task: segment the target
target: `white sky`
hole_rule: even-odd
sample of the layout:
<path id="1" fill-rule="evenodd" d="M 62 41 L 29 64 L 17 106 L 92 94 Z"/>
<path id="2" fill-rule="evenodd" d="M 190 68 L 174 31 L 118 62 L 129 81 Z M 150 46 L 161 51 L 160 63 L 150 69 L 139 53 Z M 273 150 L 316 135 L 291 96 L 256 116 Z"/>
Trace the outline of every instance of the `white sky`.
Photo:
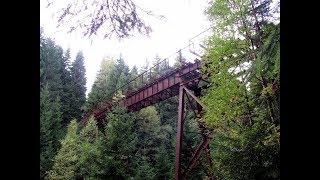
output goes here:
<path id="1" fill-rule="evenodd" d="M 83 51 L 85 60 L 87 83 L 87 94 L 90 92 L 92 84 L 99 69 L 100 64 L 104 57 L 111 57 L 118 58 L 121 53 L 126 63 L 131 67 L 136 64 L 139 67 L 145 63 L 146 59 L 152 61 L 155 55 L 165 58 L 184 46 L 188 45 L 189 39 L 210 27 L 210 23 L 204 13 L 205 8 L 209 6 L 207 0 L 137 0 L 135 1 L 139 6 L 156 14 L 160 14 L 165 16 L 166 20 L 151 19 L 145 23 L 149 23 L 153 31 L 149 37 L 138 35 L 132 38 L 126 39 L 119 41 L 116 39 L 105 39 L 97 37 L 91 41 L 77 33 L 69 34 L 56 28 L 56 21 L 52 17 L 52 9 L 45 8 L 47 0 L 40 0 L 40 24 L 44 29 L 44 33 L 51 38 L 65 50 L 70 48 L 71 52 L 71 58 L 74 59 L 76 54 L 79 50 Z"/>

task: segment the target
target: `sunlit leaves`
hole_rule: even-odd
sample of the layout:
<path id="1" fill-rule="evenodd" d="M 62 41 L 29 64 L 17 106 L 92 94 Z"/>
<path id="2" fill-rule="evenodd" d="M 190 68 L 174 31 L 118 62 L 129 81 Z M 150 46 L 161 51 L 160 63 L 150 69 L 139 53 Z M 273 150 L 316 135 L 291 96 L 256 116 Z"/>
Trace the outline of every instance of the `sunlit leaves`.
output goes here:
<path id="1" fill-rule="evenodd" d="M 208 107 L 205 114 L 205 120 L 207 125 L 215 129 L 215 137 L 211 144 L 215 175 L 220 179 L 260 179 L 271 178 L 275 179 L 279 178 L 279 149 L 280 129 L 279 125 L 280 117 L 279 110 L 280 68 L 280 53 L 279 32 L 280 26 L 262 22 L 263 16 L 268 16 L 268 6 L 269 2 L 240 0 L 232 0 L 222 1 L 218 0 L 213 2 L 208 11 L 209 15 L 216 25 L 215 35 L 209 39 L 209 46 L 204 58 L 206 65 L 202 72 L 210 76 L 211 85 L 202 99 Z M 241 71 L 241 66 L 248 65 L 245 69 Z M 252 7 L 259 7 L 259 9 L 252 10 Z M 258 14 L 253 12 L 259 10 Z M 259 6 L 262 2 L 264 5 Z M 261 26 L 259 30 L 258 25 Z"/>

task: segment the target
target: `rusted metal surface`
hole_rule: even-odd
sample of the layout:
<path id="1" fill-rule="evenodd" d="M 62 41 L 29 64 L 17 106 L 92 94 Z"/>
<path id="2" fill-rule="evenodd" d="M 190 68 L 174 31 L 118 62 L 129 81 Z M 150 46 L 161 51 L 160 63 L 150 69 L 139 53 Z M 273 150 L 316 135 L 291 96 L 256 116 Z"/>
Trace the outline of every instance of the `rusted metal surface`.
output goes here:
<path id="1" fill-rule="evenodd" d="M 123 104 L 130 110 L 135 111 L 154 104 L 158 102 L 166 99 L 170 97 L 178 95 L 179 89 L 179 84 L 183 81 L 181 80 L 188 77 L 186 76 L 191 76 L 195 78 L 200 76 L 200 73 L 193 72 L 200 68 L 200 62 L 195 62 L 197 63 L 188 64 L 167 74 L 156 79 L 152 83 L 148 84 L 136 91 L 126 95 L 126 97 Z"/>
<path id="2" fill-rule="evenodd" d="M 202 122 L 203 110 L 205 107 L 201 101 L 197 98 L 201 95 L 201 88 L 197 87 L 193 87 L 193 92 L 189 89 L 187 87 L 183 86 L 184 91 L 189 103 L 194 111 L 199 127 L 201 133 L 199 134 L 202 134 L 203 140 L 198 146 L 194 152 L 192 157 L 187 165 L 186 169 L 183 171 L 181 177 L 178 178 L 181 179 L 188 179 L 188 177 L 187 177 L 192 170 L 197 164 L 202 154 L 204 154 L 208 160 L 209 167 L 212 167 L 212 162 L 210 154 L 209 143 L 211 139 L 212 131 L 206 127 L 206 125 Z M 214 176 L 212 172 L 208 171 L 207 174 L 210 179 L 214 179 Z M 196 106 L 194 106 L 188 96 L 192 96 L 190 97 L 197 103 Z"/>
<path id="3" fill-rule="evenodd" d="M 180 86 L 179 91 L 179 97 L 178 116 L 177 127 L 176 142 L 175 161 L 175 179 L 177 180 L 181 178 L 181 150 L 182 146 L 183 136 L 184 112 L 184 105 L 185 107 L 184 100 L 184 90 L 183 86 Z"/>
<path id="4" fill-rule="evenodd" d="M 184 86 L 184 90 L 196 101 L 199 105 L 202 105 L 200 106 L 204 109 L 206 109 L 206 106 L 193 94 L 190 90 L 185 87 Z"/>

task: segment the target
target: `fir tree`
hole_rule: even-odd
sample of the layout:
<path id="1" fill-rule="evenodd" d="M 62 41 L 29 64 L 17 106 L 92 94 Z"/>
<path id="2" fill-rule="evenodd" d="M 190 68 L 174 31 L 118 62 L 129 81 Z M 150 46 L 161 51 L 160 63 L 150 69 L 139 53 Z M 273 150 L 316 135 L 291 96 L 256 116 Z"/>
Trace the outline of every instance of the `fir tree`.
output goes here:
<path id="1" fill-rule="evenodd" d="M 95 179 L 101 177 L 104 173 L 103 158 L 103 140 L 102 142 L 103 135 L 99 131 L 94 118 L 90 118 L 88 122 L 85 127 L 81 130 L 79 138 L 80 142 L 79 143 L 79 150 L 78 161 L 79 175 L 85 178 L 86 179 L 90 178 L 89 179 L 93 178 Z"/>
<path id="2" fill-rule="evenodd" d="M 41 41 L 40 48 L 40 54 L 41 76 L 40 83 L 42 86 L 48 85 L 48 88 L 51 93 L 52 98 L 56 98 L 56 97 L 61 95 L 62 93 L 62 77 L 61 79 L 63 66 L 61 59 L 63 59 L 63 52 L 62 48 L 56 45 L 54 41 L 48 38 L 46 38 Z"/>
<path id="3" fill-rule="evenodd" d="M 138 77 L 139 73 L 138 75 L 138 68 L 136 66 L 132 66 L 134 67 L 130 70 L 129 77 L 128 79 L 131 81 L 128 87 L 128 91 L 132 91 L 136 90 L 141 87 L 141 78 Z"/>
<path id="4" fill-rule="evenodd" d="M 61 147 L 54 159 L 54 164 L 52 169 L 49 174 L 49 179 L 75 179 L 76 175 L 79 150 L 79 143 L 78 145 L 79 140 L 77 132 L 77 124 L 76 120 L 72 120 L 69 125 L 66 137 L 61 141 Z"/>
<path id="5" fill-rule="evenodd" d="M 115 61 L 111 60 L 104 59 L 100 65 L 100 69 L 96 77 L 96 79 L 92 87 L 92 89 L 88 96 L 88 98 L 86 104 L 86 109 L 89 109 L 108 99 L 110 100 L 112 97 L 111 92 L 112 94 L 112 86 L 116 86 L 110 82 L 109 82 L 112 77 L 111 78 L 111 73 L 114 71 L 115 67 Z"/>
<path id="6" fill-rule="evenodd" d="M 63 120 L 63 126 L 65 130 L 66 128 L 69 123 L 71 119 L 75 118 L 74 113 L 73 105 L 75 101 L 75 95 L 73 91 L 73 83 L 74 85 L 71 75 L 70 68 L 70 50 L 68 49 L 65 53 L 61 61 L 62 66 L 60 71 L 61 71 L 62 90 L 60 94 L 62 104 Z"/>
<path id="7" fill-rule="evenodd" d="M 75 98 L 73 102 L 72 100 L 72 112 L 68 112 L 73 114 L 73 118 L 75 118 L 79 120 L 81 119 L 82 111 L 81 111 L 86 101 L 86 80 L 85 73 L 84 58 L 82 52 L 79 52 L 76 57 L 75 61 L 72 64 L 71 72 L 71 76 L 73 81 L 73 84 L 72 91 Z"/>
<path id="8" fill-rule="evenodd" d="M 49 90 L 47 85 L 41 90 L 40 97 L 40 177 L 43 178 L 47 172 L 53 165 L 52 159 L 56 153 L 59 147 L 59 142 L 58 140 L 62 137 L 61 126 L 62 115 L 60 109 L 60 101 L 58 97 L 54 100 L 51 99 Z"/>
<path id="9" fill-rule="evenodd" d="M 115 177 L 132 177 L 133 175 L 132 159 L 137 149 L 137 144 L 138 140 L 134 125 L 136 119 L 133 113 L 127 113 L 125 109 L 119 107 L 115 107 L 107 116 L 108 123 L 105 130 L 107 138 L 105 151 L 106 150 L 105 160 L 107 165 L 106 172 L 108 176 Z"/>

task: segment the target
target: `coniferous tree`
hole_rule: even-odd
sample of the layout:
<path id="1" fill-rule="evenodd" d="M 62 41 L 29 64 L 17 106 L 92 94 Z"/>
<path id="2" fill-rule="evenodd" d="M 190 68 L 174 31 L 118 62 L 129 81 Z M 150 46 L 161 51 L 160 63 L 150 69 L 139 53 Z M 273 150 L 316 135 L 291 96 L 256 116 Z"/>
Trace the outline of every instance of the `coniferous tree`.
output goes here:
<path id="1" fill-rule="evenodd" d="M 138 75 L 138 68 L 136 66 L 132 66 L 134 67 L 130 70 L 129 77 L 129 81 L 131 81 L 128 87 L 128 91 L 131 92 L 129 91 L 134 91 L 141 87 L 141 78 L 138 77 L 139 73 Z"/>
<path id="2" fill-rule="evenodd" d="M 121 177 L 126 178 L 131 177 L 134 175 L 132 163 L 132 160 L 137 150 L 137 145 L 138 139 L 137 134 L 135 131 L 134 123 L 135 125 L 136 118 L 133 113 L 127 113 L 125 109 L 119 107 L 115 107 L 107 116 L 108 124 L 107 122 L 105 133 L 106 131 L 106 136 L 105 161 L 107 166 L 106 171 L 107 176 L 112 177 Z"/>
<path id="3" fill-rule="evenodd" d="M 61 59 L 63 56 L 63 50 L 58 46 L 49 38 L 46 38 L 41 31 L 40 40 L 40 97 L 40 153 L 41 163 L 40 178 L 44 178 L 47 171 L 51 168 L 52 164 L 52 159 L 56 153 L 59 147 L 59 140 L 63 137 L 64 133 L 62 122 L 63 122 L 63 105 L 61 95 L 63 91 L 62 76 L 62 71 L 63 65 Z"/>
<path id="4" fill-rule="evenodd" d="M 41 35 L 40 48 L 40 85 L 42 88 L 46 85 L 48 85 L 48 89 L 53 99 L 59 97 L 61 102 L 62 120 L 62 127 L 65 131 L 67 125 L 72 117 L 72 107 L 71 107 L 74 97 L 72 91 L 72 81 L 70 71 L 70 50 L 68 50 L 64 53 L 63 49 L 59 46 L 55 44 L 55 42 L 49 38 L 46 38 Z"/>
<path id="5" fill-rule="evenodd" d="M 120 58 L 116 61 L 110 60 L 104 60 L 101 65 L 101 68 L 98 74 L 95 82 L 92 87 L 92 91 L 89 94 L 88 100 L 87 102 L 86 109 L 90 109 L 91 107 L 98 106 L 100 103 L 112 100 L 115 97 L 119 96 L 123 96 L 127 92 L 128 86 L 124 86 L 130 79 L 129 69 L 122 58 Z"/>
<path id="6" fill-rule="evenodd" d="M 139 74 L 143 74 L 143 76 L 141 78 L 141 84 L 143 85 L 148 83 L 150 79 L 150 70 L 149 72 L 151 65 L 150 67 L 150 63 L 148 59 L 147 58 L 144 64 L 145 65 L 141 67 L 140 70 Z"/>
<path id="7" fill-rule="evenodd" d="M 62 65 L 61 70 L 62 92 L 60 93 L 62 105 L 63 119 L 63 126 L 65 130 L 71 119 L 76 118 L 73 114 L 74 114 L 75 109 L 72 107 L 75 101 L 75 96 L 73 88 L 73 84 L 74 84 L 72 79 L 70 70 L 71 66 L 70 61 L 70 49 L 68 49 L 61 60 Z"/>
<path id="8" fill-rule="evenodd" d="M 115 67 L 115 63 L 113 60 L 109 60 L 105 59 L 101 62 L 100 69 L 96 77 L 96 79 L 92 87 L 91 91 L 88 95 L 88 98 L 86 104 L 86 109 L 89 109 L 95 106 L 104 100 L 112 98 L 110 96 L 109 84 L 110 85 L 108 77 L 112 74 L 111 73 Z"/>
<path id="9" fill-rule="evenodd" d="M 63 52 L 62 48 L 56 45 L 52 39 L 46 38 L 41 42 L 40 47 L 40 65 L 42 65 L 41 69 L 41 73 L 42 75 L 40 80 L 40 84 L 43 86 L 48 85 L 48 88 L 51 93 L 52 98 L 56 98 L 62 94 L 62 77 L 61 79 L 62 74 L 63 64 L 61 60 L 63 57 Z"/>
<path id="10" fill-rule="evenodd" d="M 59 140 L 62 134 L 61 129 L 61 120 L 62 120 L 60 108 L 60 101 L 58 97 L 54 100 L 51 99 L 49 90 L 47 85 L 41 90 L 40 97 L 40 176 L 42 179 L 46 175 L 48 170 L 51 168 L 53 164 L 52 159 L 56 152 L 59 147 Z"/>
<path id="11" fill-rule="evenodd" d="M 137 122 L 137 130 L 139 141 L 138 145 L 139 149 L 138 150 L 140 154 L 144 155 L 149 158 L 147 159 L 150 163 L 154 164 L 155 160 L 155 155 L 157 151 L 158 147 L 158 145 L 162 142 L 165 137 L 161 136 L 162 134 L 161 132 L 160 119 L 157 112 L 153 106 L 150 106 L 140 110 L 137 115 L 138 118 L 136 122 Z"/>
<path id="12" fill-rule="evenodd" d="M 79 175 L 85 178 L 86 179 L 91 179 L 91 178 L 95 179 L 100 177 L 103 176 L 104 172 L 103 158 L 103 134 L 100 133 L 96 124 L 95 118 L 91 117 L 88 122 L 86 126 L 80 131 L 79 140 L 79 146 L 78 163 L 77 167 L 79 168 Z"/>
<path id="13" fill-rule="evenodd" d="M 79 144 L 78 145 L 79 140 L 77 132 L 77 125 L 78 127 L 76 120 L 72 120 L 69 125 L 68 128 L 67 134 L 63 140 L 61 142 L 61 147 L 58 153 L 54 159 L 54 164 L 52 169 L 49 174 L 49 179 L 75 179 L 76 175 L 78 158 Z"/>
<path id="14" fill-rule="evenodd" d="M 168 148 L 167 148 L 165 144 L 161 144 L 163 145 L 158 146 L 158 151 L 156 155 L 156 162 L 155 166 L 156 176 L 157 179 L 171 179 L 173 178 L 174 164 L 173 159 L 174 161 L 173 154 Z"/>
<path id="15" fill-rule="evenodd" d="M 114 85 L 116 85 L 112 91 L 114 93 L 122 95 L 126 94 L 127 92 L 128 87 L 126 85 L 129 81 L 130 79 L 129 68 L 125 63 L 121 56 L 116 62 L 115 70 L 109 78 L 110 78 L 110 82 L 113 82 Z M 112 94 L 113 97 L 116 94 Z"/>
<path id="16" fill-rule="evenodd" d="M 73 117 L 74 118 L 78 119 L 80 121 L 82 113 L 82 109 L 86 101 L 86 80 L 85 73 L 84 58 L 82 52 L 79 52 L 76 57 L 75 61 L 72 63 L 71 74 L 72 79 L 73 83 L 72 91 L 75 98 L 73 102 L 72 100 L 72 112 L 68 112 L 71 113 L 72 113 Z"/>
<path id="17" fill-rule="evenodd" d="M 140 162 L 142 167 L 138 167 L 136 171 L 138 172 L 138 177 L 142 174 L 148 172 L 151 174 L 147 177 L 152 177 L 165 178 L 169 179 L 171 174 L 172 174 L 171 170 L 173 163 L 173 156 L 171 156 L 173 151 L 167 150 L 165 144 L 169 141 L 170 133 L 172 133 L 172 127 L 167 125 L 161 126 L 160 119 L 159 115 L 154 106 L 150 106 L 140 110 L 137 114 L 137 120 L 136 122 L 138 138 L 139 138 L 138 145 L 138 155 L 134 161 Z M 158 169 L 153 167 L 158 167 Z"/>

